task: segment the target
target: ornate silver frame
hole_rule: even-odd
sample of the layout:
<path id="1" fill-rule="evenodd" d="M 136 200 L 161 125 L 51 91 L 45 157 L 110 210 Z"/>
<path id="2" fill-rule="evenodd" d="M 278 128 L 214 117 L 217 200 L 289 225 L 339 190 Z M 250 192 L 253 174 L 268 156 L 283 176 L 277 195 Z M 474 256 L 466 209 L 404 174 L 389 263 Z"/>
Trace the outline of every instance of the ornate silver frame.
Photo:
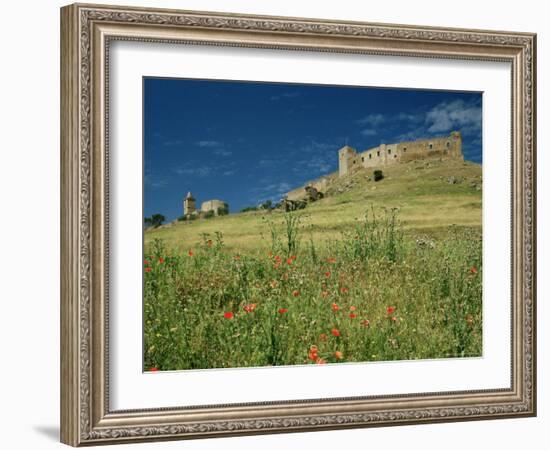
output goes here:
<path id="1" fill-rule="evenodd" d="M 61 9 L 61 381 L 61 441 L 74 446 L 155 440 L 321 430 L 329 429 L 529 416 L 536 415 L 535 255 L 536 235 L 535 188 L 535 129 L 536 35 L 528 33 L 424 27 L 247 15 L 75 4 Z M 315 51 L 414 56 L 418 57 L 508 61 L 512 68 L 512 346 L 512 383 L 509 389 L 459 392 L 411 394 L 381 397 L 299 401 L 153 410 L 110 411 L 108 394 L 108 312 L 106 259 L 108 252 L 106 213 L 108 113 L 106 106 L 109 43 L 115 39 Z"/>

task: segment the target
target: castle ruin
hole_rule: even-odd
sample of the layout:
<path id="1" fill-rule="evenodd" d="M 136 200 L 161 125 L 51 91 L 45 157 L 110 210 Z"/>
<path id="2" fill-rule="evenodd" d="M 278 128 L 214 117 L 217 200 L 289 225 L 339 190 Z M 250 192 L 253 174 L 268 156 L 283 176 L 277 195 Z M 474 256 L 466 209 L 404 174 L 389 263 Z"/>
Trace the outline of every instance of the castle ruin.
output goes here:
<path id="1" fill-rule="evenodd" d="M 196 209 L 196 200 L 189 191 L 183 201 L 183 213 L 184 217 L 197 216 L 204 215 L 211 212 L 216 216 L 229 213 L 229 207 L 227 203 L 220 200 L 214 199 L 203 202 L 201 205 L 200 211 Z"/>
<path id="2" fill-rule="evenodd" d="M 339 178 L 353 172 L 357 169 L 362 167 L 365 168 L 378 167 L 401 163 L 421 159 L 431 158 L 464 160 L 462 150 L 462 141 L 460 132 L 454 130 L 449 136 L 413 141 L 403 142 L 392 144 L 381 144 L 378 146 L 359 153 L 353 148 L 347 145 L 339 150 L 339 173 Z"/>
<path id="3" fill-rule="evenodd" d="M 376 147 L 360 152 L 347 145 L 338 150 L 338 171 L 308 182 L 303 186 L 288 192 L 283 199 L 290 201 L 298 201 L 308 198 L 309 192 L 312 188 L 323 195 L 336 178 L 347 176 L 362 168 L 377 168 L 417 160 L 436 158 L 443 160 L 464 160 L 462 149 L 462 139 L 459 131 L 453 131 L 448 136 L 389 144 L 381 144 Z"/>
<path id="4" fill-rule="evenodd" d="M 220 200 L 214 199 L 203 202 L 201 205 L 201 212 L 206 213 L 210 211 L 214 211 L 214 215 L 219 215 L 221 210 L 227 210 L 228 212 L 228 205 L 227 203 Z"/>

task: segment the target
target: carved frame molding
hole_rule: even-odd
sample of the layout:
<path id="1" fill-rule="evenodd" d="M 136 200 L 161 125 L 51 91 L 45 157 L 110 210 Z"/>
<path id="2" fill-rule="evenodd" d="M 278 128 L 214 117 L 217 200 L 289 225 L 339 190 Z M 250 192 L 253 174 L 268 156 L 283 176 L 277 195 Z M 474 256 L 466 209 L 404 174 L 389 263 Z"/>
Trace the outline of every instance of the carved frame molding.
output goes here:
<path id="1" fill-rule="evenodd" d="M 434 422 L 528 416 L 536 415 L 535 256 L 536 233 L 535 188 L 535 132 L 536 38 L 534 34 L 335 21 L 75 4 L 61 9 L 61 184 L 62 271 L 61 286 L 61 441 L 74 446 L 148 440 L 206 437 Z M 109 44 L 113 40 L 127 40 L 310 51 L 340 52 L 438 58 L 509 61 L 512 68 L 512 270 L 512 385 L 509 389 L 314 400 L 131 411 L 110 411 L 108 394 L 108 214 L 108 78 Z"/>

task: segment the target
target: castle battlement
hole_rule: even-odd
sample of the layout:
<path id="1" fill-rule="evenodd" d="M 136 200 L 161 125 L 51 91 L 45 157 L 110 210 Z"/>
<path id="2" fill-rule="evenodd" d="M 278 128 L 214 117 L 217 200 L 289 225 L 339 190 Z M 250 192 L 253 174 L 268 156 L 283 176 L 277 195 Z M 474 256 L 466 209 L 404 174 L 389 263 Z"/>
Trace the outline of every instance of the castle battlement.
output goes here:
<path id="1" fill-rule="evenodd" d="M 462 141 L 460 132 L 452 131 L 449 136 L 403 142 L 392 144 L 380 144 L 379 146 L 360 152 L 351 147 L 346 145 L 339 150 L 339 176 L 341 177 L 346 175 L 361 167 L 366 168 L 384 166 L 407 162 L 413 160 L 437 157 L 441 159 L 452 159 L 463 160 L 462 145 Z"/>

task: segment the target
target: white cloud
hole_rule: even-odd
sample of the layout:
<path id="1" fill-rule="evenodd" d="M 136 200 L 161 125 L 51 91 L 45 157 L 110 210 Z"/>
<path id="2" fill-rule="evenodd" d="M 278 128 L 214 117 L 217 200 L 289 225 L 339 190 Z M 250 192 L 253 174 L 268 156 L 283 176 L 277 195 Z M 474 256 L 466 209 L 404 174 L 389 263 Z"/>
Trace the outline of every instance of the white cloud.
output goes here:
<path id="1" fill-rule="evenodd" d="M 412 114 L 401 113 L 395 118 L 402 118 L 404 126 L 401 129 L 407 130 L 396 135 L 391 141 L 396 142 L 412 141 L 429 137 L 446 134 L 454 130 L 460 131 L 465 136 L 480 137 L 481 133 L 482 117 L 482 109 L 480 104 L 476 101 L 467 102 L 461 99 L 440 103 L 424 113 Z"/>
<path id="2" fill-rule="evenodd" d="M 154 177 L 150 174 L 146 174 L 144 178 L 144 181 L 145 185 L 154 189 L 160 189 L 165 187 L 169 185 L 168 179 L 164 178 L 160 178 Z"/>
<path id="3" fill-rule="evenodd" d="M 232 155 L 232 152 L 226 149 L 222 148 L 218 148 L 213 151 L 213 154 L 226 157 Z"/>
<path id="4" fill-rule="evenodd" d="M 359 125 L 369 125 L 370 127 L 374 127 L 379 125 L 386 121 L 386 117 L 382 114 L 378 113 L 372 113 L 356 121 Z"/>
<path id="5" fill-rule="evenodd" d="M 258 161 L 257 166 L 257 167 L 262 168 L 269 168 L 274 167 L 283 163 L 286 162 L 286 159 L 272 159 L 266 158 Z"/>
<path id="6" fill-rule="evenodd" d="M 208 140 L 203 140 L 196 142 L 196 145 L 200 147 L 205 147 L 209 148 L 214 147 L 219 147 L 223 144 L 222 143 L 218 141 Z"/>
<path id="7" fill-rule="evenodd" d="M 175 168 L 173 171 L 179 175 L 194 176 L 201 177 L 205 177 L 213 173 L 213 168 L 209 166 L 198 166 L 196 167 L 190 166 Z"/>
<path id="8" fill-rule="evenodd" d="M 482 113 L 481 106 L 475 103 L 467 103 L 461 99 L 453 101 L 441 103 L 430 110 L 426 115 L 426 124 L 428 132 L 433 133 L 448 132 L 455 129 L 460 130 L 466 134 L 477 132 L 481 129 L 482 117 Z"/>
<path id="9" fill-rule="evenodd" d="M 212 154 L 225 157 L 232 155 L 232 151 L 227 149 L 222 142 L 213 140 L 203 140 L 195 142 L 196 146 L 207 149 L 212 149 Z"/>
<path id="10" fill-rule="evenodd" d="M 176 139 L 172 140 L 168 140 L 164 142 L 163 143 L 164 146 L 169 146 L 167 147 L 181 145 L 185 142 L 181 139 Z"/>
<path id="11" fill-rule="evenodd" d="M 361 133 L 364 136 L 373 136 L 377 134 L 377 131 L 373 129 L 364 129 L 366 130 L 362 130 Z"/>

